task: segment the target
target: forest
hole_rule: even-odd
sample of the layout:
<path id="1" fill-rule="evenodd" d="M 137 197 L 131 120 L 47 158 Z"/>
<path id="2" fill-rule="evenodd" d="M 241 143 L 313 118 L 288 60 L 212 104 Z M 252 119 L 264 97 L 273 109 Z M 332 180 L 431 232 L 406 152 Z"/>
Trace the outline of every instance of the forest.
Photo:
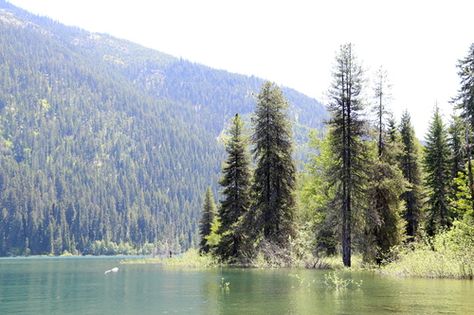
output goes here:
<path id="1" fill-rule="evenodd" d="M 224 151 L 220 138 L 225 125 L 237 110 L 248 118 L 254 106 L 253 96 L 263 82 L 260 78 L 238 75 L 182 60 L 105 34 L 95 34 L 31 14 L 4 1 L 0 3 L 0 256 L 31 255 L 150 253 L 152 248 L 157 252 L 180 252 L 199 244 L 198 225 L 203 190 L 210 184 L 215 194 Z M 300 157 L 306 153 L 307 129 L 322 127 L 326 111 L 317 101 L 289 88 L 283 88 L 286 96 L 295 104 L 290 110 L 296 131 Z"/>
<path id="2" fill-rule="evenodd" d="M 93 255 L 181 253 L 196 247 L 208 262 L 244 266 L 281 266 L 328 267 L 328 261 L 336 259 L 344 266 L 377 266 L 390 273 L 434 277 L 472 278 L 474 265 L 474 190 L 471 154 L 474 123 L 474 45 L 458 63 L 459 91 L 452 99 L 453 116 L 445 118 L 434 104 L 427 135 L 416 135 L 408 110 L 399 119 L 391 113 L 390 75 L 381 67 L 369 82 L 352 44 L 343 44 L 336 56 L 327 106 L 296 91 L 260 79 L 217 70 L 164 54 L 108 35 L 91 33 L 33 15 L 0 0 L 0 188 L 0 256 L 33 255 Z"/>
<path id="3" fill-rule="evenodd" d="M 474 192 L 471 151 L 472 133 L 474 126 L 474 44 L 470 47 L 467 55 L 458 61 L 459 93 L 452 98 L 453 114 L 447 123 L 435 104 L 423 145 L 416 137 L 409 112 L 405 111 L 398 122 L 390 111 L 390 86 L 389 75 L 381 66 L 372 81 L 374 86 L 370 87 L 351 43 L 341 45 L 337 55 L 329 92 L 330 101 L 327 107 L 330 116 L 323 131 L 310 133 L 310 144 L 313 151 L 303 171 L 297 172 L 292 154 L 293 150 L 291 121 L 287 114 L 288 103 L 278 86 L 268 82 L 261 87 L 251 124 L 248 128 L 237 113 L 234 117 L 227 133 L 225 160 L 220 181 L 221 195 L 217 204 L 211 190 L 206 190 L 200 224 L 200 251 L 202 255 L 210 255 L 221 262 L 239 265 L 255 265 L 264 260 L 269 266 L 293 266 L 301 264 L 307 267 L 321 265 L 320 258 L 340 257 L 345 267 L 351 267 L 355 256 L 365 266 L 382 266 L 386 272 L 427 277 L 473 278 L 474 261 Z M 364 95 L 372 95 L 368 100 Z"/>

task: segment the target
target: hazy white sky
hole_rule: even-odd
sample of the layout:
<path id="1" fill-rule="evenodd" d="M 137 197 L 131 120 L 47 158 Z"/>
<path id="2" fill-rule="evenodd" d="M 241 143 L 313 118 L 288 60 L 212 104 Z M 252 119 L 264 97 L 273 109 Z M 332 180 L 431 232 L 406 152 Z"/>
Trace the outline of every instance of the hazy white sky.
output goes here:
<path id="1" fill-rule="evenodd" d="M 387 69 L 392 85 L 393 100 L 391 106 L 397 117 L 406 109 L 411 113 L 418 137 L 423 138 L 435 103 L 439 105 L 447 119 L 450 115 L 452 106 L 447 102 L 457 93 L 458 81 L 456 66 L 457 60 L 465 56 L 470 44 L 474 42 L 473 23 L 474 1 L 466 0 L 427 1 L 349 0 L 314 1 L 294 0 L 283 1 L 245 0 L 171 0 L 167 1 L 137 0 L 8 0 L 14 4 L 37 14 L 45 15 L 68 25 L 75 25 L 90 31 L 108 33 L 170 54 L 213 67 L 239 73 L 256 75 L 291 87 L 323 101 L 331 79 L 331 71 L 336 51 L 342 43 L 351 42 L 355 44 L 355 50 L 367 72 L 369 78 L 381 64 Z"/>

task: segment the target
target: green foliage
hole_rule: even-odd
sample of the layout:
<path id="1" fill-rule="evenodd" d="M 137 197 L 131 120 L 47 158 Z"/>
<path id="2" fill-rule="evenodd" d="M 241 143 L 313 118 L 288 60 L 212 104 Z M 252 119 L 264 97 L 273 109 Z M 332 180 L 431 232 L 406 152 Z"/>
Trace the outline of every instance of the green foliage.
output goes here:
<path id="1" fill-rule="evenodd" d="M 457 177 L 459 172 L 464 172 L 465 168 L 466 156 L 464 147 L 465 145 L 465 136 L 466 132 L 464 123 L 459 116 L 454 115 L 452 118 L 452 121 L 448 129 L 448 143 L 450 151 L 450 156 L 449 160 L 450 168 L 450 174 L 452 180 Z M 457 193 L 454 189 L 453 194 Z"/>
<path id="2" fill-rule="evenodd" d="M 468 121 L 470 125 L 471 129 L 474 129 L 474 42 L 470 47 L 468 53 L 464 59 L 459 60 L 457 67 L 461 85 L 457 96 L 452 100 L 457 104 L 457 108 L 461 110 L 461 117 Z"/>
<path id="3" fill-rule="evenodd" d="M 433 236 L 437 230 L 446 228 L 451 224 L 451 215 L 449 209 L 449 188 L 451 184 L 449 163 L 450 153 L 448 145 L 448 135 L 441 118 L 438 107 L 436 107 L 429 129 L 426 139 L 426 143 L 423 164 L 426 176 L 424 183 L 428 190 L 428 216 L 426 224 L 426 230 L 429 236 Z"/>
<path id="4" fill-rule="evenodd" d="M 396 161 L 395 148 L 397 144 L 387 141 L 383 147 L 382 151 L 382 155 L 375 159 L 370 167 L 369 176 L 369 180 L 370 184 L 367 191 L 368 207 L 365 223 L 363 242 L 364 260 L 369 263 L 376 261 L 378 263 L 382 262 L 390 253 L 391 248 L 400 244 L 404 238 L 404 232 L 405 222 L 402 217 L 402 210 L 403 203 L 400 198 L 401 194 L 405 191 L 407 184 L 399 167 Z"/>
<path id="5" fill-rule="evenodd" d="M 98 240 L 93 242 L 89 248 L 87 248 L 83 254 L 90 255 L 151 255 L 155 247 L 154 244 L 149 244 L 151 243 L 143 244 L 139 249 L 130 243 L 117 243 L 110 241 L 104 241 Z M 61 255 L 67 255 L 68 251 L 64 251 Z"/>
<path id="6" fill-rule="evenodd" d="M 218 232 L 221 226 L 221 222 L 218 216 L 215 216 L 213 221 L 211 225 L 211 229 L 210 234 L 205 237 L 206 241 L 206 243 L 210 248 L 215 249 L 221 242 L 222 235 L 218 233 Z"/>
<path id="7" fill-rule="evenodd" d="M 406 227 L 406 235 L 411 240 L 416 236 L 421 217 L 422 200 L 421 181 L 421 173 L 419 165 L 419 157 L 418 144 L 417 142 L 409 113 L 405 112 L 402 116 L 400 126 L 401 150 L 401 154 L 399 158 L 400 162 L 400 167 L 408 184 L 407 190 L 403 193 L 401 197 L 405 204 L 404 218 L 407 224 Z"/>
<path id="8" fill-rule="evenodd" d="M 288 246 L 289 240 L 295 236 L 295 208 L 294 192 L 295 186 L 295 177 L 296 169 L 292 157 L 292 140 L 290 123 L 286 114 L 288 104 L 279 88 L 270 82 L 266 82 L 262 87 L 257 100 L 257 107 L 253 118 L 254 132 L 252 136 L 254 161 L 256 161 L 252 191 L 254 195 L 254 204 L 248 216 L 255 221 L 254 230 L 255 235 L 263 235 L 264 239 L 283 247 Z"/>
<path id="9" fill-rule="evenodd" d="M 314 240 L 317 255 L 324 254 L 328 254 L 332 255 L 336 253 L 337 237 L 337 213 L 332 211 L 332 202 L 335 197 L 335 189 L 330 183 L 328 176 L 329 172 L 334 166 L 334 160 L 332 155 L 330 133 L 319 135 L 316 131 L 312 131 L 309 136 L 310 140 L 310 147 L 314 152 L 309 157 L 309 162 L 305 165 L 306 171 L 300 177 L 298 191 L 298 221 L 300 226 L 306 226 Z"/>
<path id="10" fill-rule="evenodd" d="M 403 276 L 408 276 L 432 278 L 457 278 L 472 279 L 474 275 L 474 229 L 472 219 L 467 218 L 461 221 L 457 221 L 453 222 L 453 226 L 450 230 L 436 234 L 429 244 L 418 243 L 413 246 L 398 249 L 398 259 L 392 262 L 383 268 L 383 272 Z"/>
<path id="11" fill-rule="evenodd" d="M 451 202 L 452 209 L 455 217 L 460 218 L 464 217 L 465 215 L 469 216 L 474 217 L 474 213 L 472 205 L 472 200 L 470 191 L 469 186 L 469 182 L 466 170 L 465 172 L 458 172 L 458 176 L 454 179 L 453 183 L 456 193 L 454 197 Z M 467 164 L 466 167 L 467 170 Z"/>
<path id="12" fill-rule="evenodd" d="M 213 226 L 215 231 L 219 224 L 219 222 L 216 218 L 216 207 L 213 194 L 211 189 L 209 186 L 206 192 L 202 209 L 202 213 L 201 218 L 199 225 L 199 233 L 201 238 L 200 245 L 200 253 L 210 253 L 211 245 L 208 240 L 208 237 L 211 236 Z M 213 235 L 210 242 L 215 241 L 215 237 Z"/>
<path id="13" fill-rule="evenodd" d="M 103 34 L 92 34 L 82 30 L 65 26 L 45 18 L 31 15 L 3 1 L 0 6 L 0 177 L 0 255 L 21 254 L 60 254 L 64 251 L 84 253 L 97 240 L 131 244 L 136 248 L 148 243 L 161 243 L 177 252 L 199 244 L 198 225 L 203 192 L 210 182 L 217 183 L 223 151 L 216 138 L 229 118 L 238 111 L 248 115 L 255 108 L 252 93 L 257 92 L 263 80 L 216 70 L 176 58 Z M 283 89 L 294 105 L 290 110 L 292 119 L 315 128 L 320 127 L 325 116 L 322 104 L 291 89 Z M 16 23 L 4 22 L 5 15 Z"/>
<path id="14" fill-rule="evenodd" d="M 244 124 L 237 113 L 232 122 L 229 132 L 230 138 L 226 145 L 226 151 L 228 156 L 222 171 L 223 175 L 220 184 L 223 189 L 222 193 L 223 197 L 220 203 L 219 214 L 220 226 L 216 233 L 219 234 L 219 241 L 216 248 L 216 254 L 224 261 L 238 261 L 249 255 L 245 248 L 247 243 L 245 229 L 242 225 L 244 215 L 248 212 L 251 203 L 250 194 L 250 164 L 247 151 L 247 142 L 243 135 L 244 133 Z"/>
<path id="15" fill-rule="evenodd" d="M 388 131 L 386 127 L 387 107 L 387 100 L 389 93 L 389 86 L 387 82 L 387 73 L 379 68 L 376 79 L 375 96 L 376 101 L 375 112 L 377 116 L 375 127 L 377 135 L 377 150 L 370 157 L 372 161 L 369 165 L 369 184 L 367 190 L 368 205 L 364 225 L 364 234 L 361 240 L 365 262 L 370 264 L 374 262 L 381 263 L 389 254 L 391 248 L 400 244 L 403 238 L 404 221 L 401 217 L 402 205 L 400 195 L 405 192 L 407 184 L 397 162 L 397 158 L 400 153 L 398 135 L 393 117 L 388 117 Z"/>
<path id="16" fill-rule="evenodd" d="M 339 211 L 340 215 L 335 217 L 339 218 L 341 227 L 342 248 L 344 265 L 351 266 L 352 235 L 355 222 L 354 213 L 362 212 L 365 207 L 365 195 L 366 166 L 367 162 L 365 143 L 361 140 L 364 133 L 364 121 L 361 116 L 363 112 L 362 92 L 363 84 L 363 72 L 352 50 L 352 46 L 350 43 L 341 46 L 340 50 L 336 57 L 336 63 L 333 75 L 333 81 L 329 91 L 330 101 L 328 109 L 331 114 L 331 118 L 329 122 L 331 137 L 332 156 L 334 160 L 334 166 L 329 173 L 329 179 L 336 191 L 332 209 Z"/>
<path id="17" fill-rule="evenodd" d="M 345 290 L 349 289 L 360 288 L 362 285 L 362 280 L 358 281 L 348 278 L 344 278 L 340 273 L 333 271 L 335 272 L 330 272 L 325 274 L 324 277 L 324 283 L 326 287 L 331 288 L 337 291 Z"/>
<path id="18" fill-rule="evenodd" d="M 200 253 L 197 249 L 190 249 L 185 252 L 181 254 L 170 257 L 143 258 L 133 259 L 128 259 L 121 261 L 121 264 L 159 264 L 166 268 L 178 268 L 181 270 L 189 270 L 189 268 L 196 269 L 202 269 L 219 267 L 220 266 L 216 259 L 210 254 L 204 254 Z"/>

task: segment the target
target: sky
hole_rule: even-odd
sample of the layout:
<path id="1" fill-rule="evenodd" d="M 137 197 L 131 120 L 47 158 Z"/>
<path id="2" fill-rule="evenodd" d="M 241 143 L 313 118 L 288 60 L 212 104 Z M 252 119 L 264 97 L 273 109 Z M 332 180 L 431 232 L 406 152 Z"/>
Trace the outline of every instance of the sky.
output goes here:
<path id="1" fill-rule="evenodd" d="M 447 122 L 452 114 L 450 99 L 456 95 L 459 85 L 456 66 L 458 60 L 466 56 L 470 44 L 474 42 L 472 23 L 474 8 L 474 1 L 466 0 L 427 1 L 419 0 L 333 0 L 329 1 L 305 0 L 272 1 L 262 0 L 132 0 L 8 0 L 14 4 L 36 14 L 50 17 L 62 23 L 80 27 L 89 31 L 104 33 L 129 40 L 166 53 L 216 68 L 249 75 L 255 75 L 298 90 L 323 102 L 327 102 L 327 91 L 330 84 L 335 55 L 342 43 L 353 42 L 356 54 L 367 74 L 367 101 L 371 101 L 371 79 L 380 65 L 386 69 L 392 86 L 390 107 L 398 118 L 404 110 L 409 110 L 418 138 L 424 138 L 435 104 L 439 106 Z"/>

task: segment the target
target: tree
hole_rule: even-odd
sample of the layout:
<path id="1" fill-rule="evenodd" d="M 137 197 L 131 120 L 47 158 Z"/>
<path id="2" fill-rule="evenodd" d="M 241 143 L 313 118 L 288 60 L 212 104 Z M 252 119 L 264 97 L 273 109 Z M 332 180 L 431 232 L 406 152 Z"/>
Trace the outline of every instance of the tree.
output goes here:
<path id="1" fill-rule="evenodd" d="M 377 71 L 376 75 L 376 79 L 374 91 L 376 102 L 376 106 L 374 107 L 374 111 L 377 117 L 376 124 L 377 131 L 378 135 L 378 143 L 377 147 L 378 149 L 378 156 L 382 155 L 385 137 L 384 138 L 385 115 L 387 114 L 386 103 L 390 95 L 389 91 L 390 87 L 387 77 L 387 73 L 381 66 Z"/>
<path id="2" fill-rule="evenodd" d="M 219 216 L 221 225 L 217 233 L 221 235 L 221 239 L 216 249 L 216 252 L 222 260 L 237 259 L 241 259 L 245 256 L 244 247 L 244 230 L 241 224 L 241 220 L 248 210 L 251 202 L 250 197 L 250 180 L 249 159 L 247 153 L 247 145 L 246 140 L 243 135 L 244 124 L 238 114 L 232 119 L 232 124 L 229 131 L 230 138 L 226 145 L 227 159 L 222 171 L 223 175 L 220 184 L 223 189 L 222 194 L 224 198 L 220 201 Z"/>
<path id="3" fill-rule="evenodd" d="M 468 125 L 466 128 L 466 151 L 468 166 L 467 172 L 468 172 L 469 187 L 472 203 L 472 208 L 474 212 L 474 182 L 471 158 L 471 142 L 470 136 L 471 130 L 474 130 L 474 42 L 470 47 L 467 55 L 465 58 L 458 61 L 458 74 L 460 78 L 460 88 L 457 96 L 453 99 L 453 103 L 456 103 L 456 107 L 461 110 L 461 117 L 466 121 Z"/>
<path id="4" fill-rule="evenodd" d="M 458 94 L 453 100 L 453 102 L 457 103 L 457 108 L 461 109 L 461 117 L 469 121 L 471 128 L 474 128 L 474 42 L 470 47 L 469 51 L 467 55 L 464 59 L 459 60 L 457 65 L 458 69 L 458 74 L 460 78 L 460 82 L 461 86 L 458 92 Z"/>
<path id="5" fill-rule="evenodd" d="M 380 157 L 375 159 L 369 169 L 369 180 L 370 184 L 367 193 L 368 205 L 365 226 L 365 237 L 364 260 L 370 262 L 374 260 L 379 264 L 386 258 L 393 246 L 400 244 L 403 238 L 405 222 L 402 217 L 402 203 L 400 196 L 406 189 L 407 184 L 399 167 L 396 160 L 395 147 L 388 141 L 384 146 L 384 151 Z"/>
<path id="6" fill-rule="evenodd" d="M 216 208 L 213 194 L 210 187 L 208 187 L 207 191 L 206 191 L 201 219 L 199 225 L 199 231 L 201 240 L 200 243 L 200 253 L 207 253 L 211 250 L 207 240 L 207 237 L 211 234 L 216 214 Z"/>
<path id="7" fill-rule="evenodd" d="M 409 114 L 406 110 L 401 117 L 400 132 L 402 146 L 400 160 L 402 172 L 409 185 L 407 189 L 401 196 L 405 203 L 405 210 L 404 217 L 407 223 L 406 232 L 409 240 L 413 240 L 417 232 L 421 210 L 421 176 L 419 166 L 418 148 L 415 136 L 414 130 L 411 124 L 411 119 Z"/>
<path id="8" fill-rule="evenodd" d="M 337 186 L 336 200 L 341 212 L 341 221 L 342 229 L 341 234 L 342 240 L 343 262 L 345 266 L 351 266 L 352 228 L 353 211 L 360 208 L 358 203 L 364 199 L 365 159 L 364 155 L 365 149 L 362 140 L 364 121 L 361 117 L 363 109 L 361 94 L 363 80 L 362 79 L 363 72 L 352 52 L 352 46 L 350 43 L 341 46 L 340 50 L 336 58 L 336 65 L 333 75 L 333 82 L 329 90 L 330 102 L 328 108 L 331 114 L 331 118 L 329 122 L 332 144 L 333 155 L 335 159 L 335 166 L 330 172 L 331 181 Z"/>
<path id="9" fill-rule="evenodd" d="M 465 128 L 464 124 L 462 120 L 459 116 L 453 115 L 452 117 L 452 121 L 448 129 L 448 144 L 450 151 L 450 159 L 449 159 L 451 179 L 455 179 L 458 175 L 459 172 L 464 172 L 465 168 L 465 163 L 466 161 L 464 148 L 465 144 L 464 137 L 465 139 Z"/>
<path id="10" fill-rule="evenodd" d="M 441 228 L 445 228 L 450 225 L 449 210 L 449 204 L 448 197 L 450 182 L 450 174 L 449 161 L 450 153 L 448 145 L 448 137 L 447 132 L 442 120 L 438 107 L 436 107 L 426 138 L 425 155 L 424 154 L 423 164 L 426 175 L 425 184 L 429 190 L 428 209 L 427 234 L 432 236 Z"/>
<path id="11" fill-rule="evenodd" d="M 386 123 L 388 114 L 387 107 L 387 103 L 389 92 L 389 86 L 387 83 L 387 73 L 380 68 L 377 73 L 377 78 L 375 90 L 376 105 L 374 109 L 376 114 L 377 154 L 370 166 L 369 180 L 371 184 L 368 188 L 367 195 L 368 203 L 365 227 L 364 239 L 365 243 L 364 254 L 364 259 L 369 262 L 374 260 L 380 264 L 387 256 L 393 246 L 400 244 L 403 234 L 404 221 L 401 217 L 401 204 L 400 196 L 405 190 L 406 182 L 400 169 L 397 162 L 398 145 L 395 122 L 391 116 L 388 117 L 388 123 Z"/>
<path id="12" fill-rule="evenodd" d="M 463 208 L 468 204 L 472 206 L 472 195 L 470 195 L 469 184 L 464 182 L 463 180 L 468 178 L 466 171 L 466 138 L 468 135 L 468 131 L 463 120 L 458 115 L 453 115 L 451 123 L 448 129 L 448 143 L 450 154 L 449 160 L 450 174 L 450 181 L 449 196 L 452 213 L 456 218 L 459 213 L 458 208 L 461 203 Z M 466 190 L 467 189 L 469 196 L 465 196 Z M 461 197 L 465 200 L 460 200 Z"/>
<path id="13" fill-rule="evenodd" d="M 295 187 L 295 167 L 292 157 L 292 138 L 290 124 L 285 112 L 287 110 L 288 104 L 279 88 L 271 82 L 264 83 L 258 96 L 256 112 L 252 120 L 254 128 L 252 139 L 254 146 L 252 153 L 257 166 L 254 175 L 253 192 L 255 201 L 251 215 L 256 216 L 256 233 L 262 232 L 265 240 L 284 248 L 295 234 L 294 225 L 294 208 L 295 204 L 293 192 Z"/>
<path id="14" fill-rule="evenodd" d="M 316 240 L 314 249 L 316 254 L 333 255 L 337 254 L 338 236 L 338 228 L 339 211 L 334 211 L 334 190 L 328 177 L 329 174 L 334 165 L 334 159 L 332 155 L 330 133 L 326 132 L 322 135 L 317 134 L 315 130 L 309 133 L 309 145 L 313 152 L 309 154 L 308 159 L 309 160 L 305 166 L 306 170 L 299 179 L 299 209 L 298 218 L 302 227 L 306 226 L 315 236 Z"/>

